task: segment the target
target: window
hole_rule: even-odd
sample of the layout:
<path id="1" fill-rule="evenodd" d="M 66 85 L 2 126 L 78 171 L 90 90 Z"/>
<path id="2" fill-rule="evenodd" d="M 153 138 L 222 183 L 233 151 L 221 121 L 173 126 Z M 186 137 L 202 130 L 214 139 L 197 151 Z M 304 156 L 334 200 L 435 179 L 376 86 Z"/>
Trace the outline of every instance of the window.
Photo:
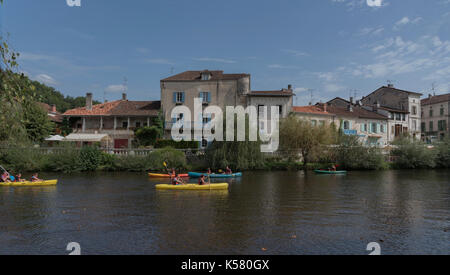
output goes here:
<path id="1" fill-rule="evenodd" d="M 444 109 L 442 105 L 440 111 L 440 116 L 444 116 Z"/>
<path id="2" fill-rule="evenodd" d="M 440 120 L 442 121 L 438 121 L 438 130 L 441 131 L 446 131 L 446 120 Z"/>
<path id="3" fill-rule="evenodd" d="M 372 131 L 373 133 L 377 133 L 378 131 L 377 127 L 377 123 L 372 123 Z"/>
<path id="4" fill-rule="evenodd" d="M 417 129 L 417 121 L 415 120 L 413 120 L 413 130 L 416 131 Z"/>
<path id="5" fill-rule="evenodd" d="M 200 92 L 200 93 L 199 97 L 201 98 L 203 103 L 210 103 L 211 101 L 211 93 L 209 92 Z"/>
<path id="6" fill-rule="evenodd" d="M 413 115 L 417 115 L 417 108 L 418 107 L 414 106 L 413 105 L 412 110 Z"/>
<path id="7" fill-rule="evenodd" d="M 399 113 L 394 114 L 396 115 L 396 120 L 399 120 L 400 122 L 401 118 L 401 114 Z"/>
<path id="8" fill-rule="evenodd" d="M 184 103 L 185 101 L 185 93 L 183 92 L 174 92 L 173 95 L 173 102 L 176 103 Z"/>
<path id="9" fill-rule="evenodd" d="M 148 127 L 148 124 L 146 122 L 142 125 L 145 127 Z"/>
<path id="10" fill-rule="evenodd" d="M 264 117 L 265 111 L 265 106 L 263 105 L 258 105 L 258 114 L 259 118 Z"/>
<path id="11" fill-rule="evenodd" d="M 403 114 L 400 116 L 402 117 L 402 121 L 406 121 L 406 116 L 407 115 Z"/>
<path id="12" fill-rule="evenodd" d="M 433 117 L 433 111 L 431 108 L 429 112 L 429 117 Z"/>
<path id="13" fill-rule="evenodd" d="M 204 81 L 210 80 L 210 78 L 211 74 L 207 73 L 202 73 L 201 75 L 201 79 Z"/>
<path id="14" fill-rule="evenodd" d="M 125 121 L 123 122 L 122 123 L 122 128 L 124 129 L 128 128 L 128 123 L 129 122 Z"/>
<path id="15" fill-rule="evenodd" d="M 279 116 L 282 117 L 283 115 L 283 106 L 282 105 L 278 105 L 279 109 Z"/>
<path id="16" fill-rule="evenodd" d="M 136 122 L 136 126 L 134 127 L 139 128 L 141 127 L 141 123 L 140 122 Z"/>
<path id="17" fill-rule="evenodd" d="M 366 124 L 364 124 L 364 132 L 368 132 L 368 125 Z"/>
<path id="18" fill-rule="evenodd" d="M 430 121 L 429 124 L 429 131 L 432 132 L 433 130 L 433 121 Z"/>
<path id="19" fill-rule="evenodd" d="M 312 126 L 316 126 L 317 125 L 317 121 L 315 120 L 311 120 L 311 122 Z"/>
<path id="20" fill-rule="evenodd" d="M 342 126 L 344 126 L 344 130 L 350 130 L 350 125 L 349 121 L 344 121 L 344 125 Z"/>
<path id="21" fill-rule="evenodd" d="M 421 124 L 421 130 L 422 132 L 426 132 L 426 123 L 424 122 L 422 123 Z"/>
<path id="22" fill-rule="evenodd" d="M 381 133 L 385 133 L 385 128 L 383 124 L 380 124 L 380 131 Z"/>

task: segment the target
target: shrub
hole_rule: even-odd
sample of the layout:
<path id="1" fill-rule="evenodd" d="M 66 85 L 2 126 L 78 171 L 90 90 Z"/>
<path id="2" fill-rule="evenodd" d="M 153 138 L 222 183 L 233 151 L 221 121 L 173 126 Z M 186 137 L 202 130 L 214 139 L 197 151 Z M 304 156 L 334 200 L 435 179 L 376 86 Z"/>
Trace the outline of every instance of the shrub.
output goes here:
<path id="1" fill-rule="evenodd" d="M 394 158 L 394 167 L 404 169 L 413 169 L 432 168 L 436 167 L 437 151 L 433 149 L 429 149 L 423 142 L 417 141 L 407 137 L 396 140 L 394 143 L 395 148 L 391 152 L 391 154 Z"/>
<path id="2" fill-rule="evenodd" d="M 450 138 L 447 138 L 441 143 L 437 146 L 437 166 L 441 168 L 450 168 Z"/>
<path id="3" fill-rule="evenodd" d="M 158 127 L 154 126 L 150 127 L 145 127 L 137 129 L 135 133 L 135 136 L 137 140 L 139 145 L 144 146 L 153 146 L 156 142 L 157 138 L 161 137 L 160 136 L 160 131 Z"/>
<path id="4" fill-rule="evenodd" d="M 379 148 L 363 146 L 362 144 L 357 136 L 341 136 L 339 145 L 335 149 L 335 157 L 340 169 L 351 170 L 378 170 L 387 168 L 387 163 L 385 162 L 383 154 Z"/>
<path id="5" fill-rule="evenodd" d="M 148 155 L 147 159 L 150 166 L 148 170 L 157 171 L 165 171 L 166 169 L 163 164 L 165 161 L 170 168 L 183 169 L 187 169 L 187 164 L 186 157 L 184 153 L 175 149 L 171 147 L 167 147 L 165 148 L 156 150 Z"/>
<path id="6" fill-rule="evenodd" d="M 102 158 L 102 152 L 96 147 L 88 146 L 84 146 L 80 151 L 78 159 L 79 170 L 82 171 L 95 171 L 100 166 Z"/>
<path id="7" fill-rule="evenodd" d="M 162 148 L 171 147 L 177 149 L 198 149 L 199 147 L 199 142 L 197 141 L 185 141 L 177 142 L 173 140 L 157 140 L 154 147 L 157 148 Z"/>

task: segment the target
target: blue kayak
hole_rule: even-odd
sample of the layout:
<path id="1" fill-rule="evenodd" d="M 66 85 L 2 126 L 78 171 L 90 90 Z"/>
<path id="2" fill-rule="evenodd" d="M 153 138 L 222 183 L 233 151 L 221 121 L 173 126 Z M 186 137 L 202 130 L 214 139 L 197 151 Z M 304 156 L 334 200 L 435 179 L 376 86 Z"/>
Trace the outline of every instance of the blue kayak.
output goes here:
<path id="1" fill-rule="evenodd" d="M 207 175 L 209 174 L 205 173 L 189 172 L 189 177 L 194 178 L 200 178 L 203 174 L 205 177 L 216 178 L 229 178 L 242 177 L 242 173 L 228 174 L 213 174 Z"/>
<path id="2" fill-rule="evenodd" d="M 315 173 L 320 174 L 327 174 L 338 175 L 347 174 L 347 171 L 335 171 L 319 170 L 315 170 Z"/>

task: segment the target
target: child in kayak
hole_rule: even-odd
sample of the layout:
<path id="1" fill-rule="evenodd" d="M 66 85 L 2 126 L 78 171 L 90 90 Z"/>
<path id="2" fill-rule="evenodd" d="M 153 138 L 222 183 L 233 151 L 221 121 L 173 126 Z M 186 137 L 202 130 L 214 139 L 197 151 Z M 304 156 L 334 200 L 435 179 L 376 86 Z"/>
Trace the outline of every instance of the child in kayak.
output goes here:
<path id="1" fill-rule="evenodd" d="M 183 185 L 185 184 L 181 178 L 177 175 L 175 175 L 175 176 L 172 180 L 172 184 L 175 185 Z"/>
<path id="2" fill-rule="evenodd" d="M 23 174 L 19 173 L 15 176 L 15 182 L 26 182 L 24 181 L 26 180 L 22 179 L 22 175 Z"/>
<path id="3" fill-rule="evenodd" d="M 232 171 L 229 167 L 228 165 L 226 168 L 226 174 L 232 174 Z"/>
<path id="4" fill-rule="evenodd" d="M 35 182 L 44 181 L 38 178 L 38 173 L 34 173 L 36 174 L 33 174 L 31 178 L 31 182 Z"/>
<path id="5" fill-rule="evenodd" d="M 205 182 L 205 177 L 206 176 L 202 175 L 201 176 L 199 179 L 199 185 L 209 185 L 210 183 Z"/>

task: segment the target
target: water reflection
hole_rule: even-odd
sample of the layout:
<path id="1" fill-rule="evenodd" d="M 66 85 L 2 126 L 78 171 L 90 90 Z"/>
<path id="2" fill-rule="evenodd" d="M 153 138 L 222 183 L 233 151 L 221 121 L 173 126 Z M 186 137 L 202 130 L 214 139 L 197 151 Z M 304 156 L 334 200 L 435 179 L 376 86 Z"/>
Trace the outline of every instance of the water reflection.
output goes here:
<path id="1" fill-rule="evenodd" d="M 43 175 L 49 178 L 59 178 L 59 186 L 31 188 L 0 187 L 0 254 L 64 254 L 67 243 L 74 241 L 81 243 L 83 253 L 92 254 L 311 254 L 366 254 L 365 247 L 370 242 L 377 241 L 381 243 L 383 254 L 449 254 L 450 204 L 449 171 L 385 171 L 381 172 L 353 172 L 345 176 L 321 175 L 299 172 L 247 172 L 242 179 L 216 180 L 212 182 L 227 182 L 231 185 L 229 191 L 185 191 L 155 190 L 155 184 L 168 183 L 168 179 L 149 179 L 146 175 L 117 173 L 82 175 Z"/>

